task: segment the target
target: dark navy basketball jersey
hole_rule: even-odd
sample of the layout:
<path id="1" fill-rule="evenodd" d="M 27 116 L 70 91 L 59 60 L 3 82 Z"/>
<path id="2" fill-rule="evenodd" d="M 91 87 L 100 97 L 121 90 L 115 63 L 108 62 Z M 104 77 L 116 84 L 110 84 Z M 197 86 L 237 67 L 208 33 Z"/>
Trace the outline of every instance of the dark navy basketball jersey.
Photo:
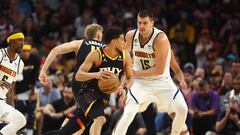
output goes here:
<path id="1" fill-rule="evenodd" d="M 84 40 L 77 54 L 77 63 L 75 68 L 75 72 L 77 72 L 77 71 L 81 65 L 84 61 L 88 54 L 92 51 L 102 48 L 105 45 L 102 42 L 94 40 Z"/>
<path id="2" fill-rule="evenodd" d="M 75 76 L 78 70 L 81 65 L 85 60 L 85 59 L 90 52 L 101 48 L 105 46 L 104 45 L 102 42 L 94 40 L 90 40 L 86 39 L 87 40 L 84 40 L 80 47 L 78 52 L 77 55 L 77 63 L 75 67 L 73 76 L 72 81 L 72 88 L 74 93 L 77 94 L 77 93 L 81 87 L 81 82 L 75 80 Z"/>
<path id="3" fill-rule="evenodd" d="M 117 57 L 113 58 L 112 58 L 106 53 L 104 48 L 102 48 L 98 50 L 100 54 L 100 61 L 98 66 L 97 64 L 98 71 L 109 71 L 117 75 L 119 78 L 120 79 L 124 72 L 124 67 L 125 57 L 125 53 L 124 51 L 120 52 L 120 53 Z"/>
<path id="4" fill-rule="evenodd" d="M 100 48 L 102 49 L 98 49 L 100 59 L 99 60 L 99 64 L 94 66 L 92 69 L 96 72 L 103 71 L 109 71 L 115 74 L 121 79 L 122 76 L 124 72 L 125 55 L 125 51 L 119 52 L 119 55 L 117 57 L 113 58 L 109 56 L 106 52 L 104 48 Z M 89 84 L 87 89 L 94 89 L 95 91 L 96 97 L 105 99 L 105 101 L 108 101 L 109 95 L 110 94 L 106 94 L 102 92 L 101 92 L 98 86 L 98 80 L 96 79 L 92 79 L 94 80 L 91 80 L 90 84 Z"/>

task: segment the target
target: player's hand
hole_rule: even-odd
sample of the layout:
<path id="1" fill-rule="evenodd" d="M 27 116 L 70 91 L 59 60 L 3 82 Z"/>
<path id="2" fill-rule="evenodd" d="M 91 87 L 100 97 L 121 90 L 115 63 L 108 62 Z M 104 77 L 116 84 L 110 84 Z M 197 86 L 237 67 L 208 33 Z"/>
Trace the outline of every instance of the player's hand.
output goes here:
<path id="1" fill-rule="evenodd" d="M 120 85 L 116 91 L 113 93 L 116 95 L 121 95 L 122 93 L 123 86 Z"/>
<path id="2" fill-rule="evenodd" d="M 180 82 L 180 86 L 182 90 L 187 90 L 187 86 L 188 87 L 186 82 L 184 81 L 186 80 L 184 80 Z"/>
<path id="3" fill-rule="evenodd" d="M 106 79 L 110 78 L 113 73 L 109 71 L 101 71 L 97 73 L 95 78 L 101 80 L 105 81 L 103 80 Z"/>
<path id="4" fill-rule="evenodd" d="M 48 77 L 46 73 L 40 72 L 39 77 L 40 78 L 38 78 L 41 84 L 43 85 L 47 85 L 48 81 L 47 77 L 48 79 Z"/>
<path id="5" fill-rule="evenodd" d="M 9 89 L 13 86 L 11 84 L 5 81 L 0 81 L 0 87 L 3 89 Z"/>
<path id="6" fill-rule="evenodd" d="M 123 89 L 122 89 L 120 93 L 119 91 L 118 95 L 121 96 L 119 98 L 118 105 L 121 109 L 122 108 L 125 106 L 125 103 L 127 99 L 127 94 L 125 90 Z"/>

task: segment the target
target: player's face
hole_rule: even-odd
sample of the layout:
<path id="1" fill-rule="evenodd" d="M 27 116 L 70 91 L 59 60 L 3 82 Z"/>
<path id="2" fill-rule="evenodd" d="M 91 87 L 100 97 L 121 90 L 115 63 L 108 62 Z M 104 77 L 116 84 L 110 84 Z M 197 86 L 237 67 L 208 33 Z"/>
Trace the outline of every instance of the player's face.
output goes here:
<path id="1" fill-rule="evenodd" d="M 137 22 L 138 26 L 138 27 L 140 34 L 144 35 L 148 33 L 153 27 L 154 23 L 155 22 L 148 17 L 144 17 L 144 18 L 138 16 L 138 24 Z"/>
<path id="2" fill-rule="evenodd" d="M 103 31 L 99 31 L 101 30 L 97 31 L 97 37 L 99 41 L 102 41 L 103 33 Z"/>
<path id="3" fill-rule="evenodd" d="M 119 38 L 116 39 L 117 43 L 116 41 L 116 46 L 118 47 L 116 47 L 118 51 L 122 51 L 123 50 L 125 46 L 125 41 L 124 36 L 122 33 Z"/>
<path id="4" fill-rule="evenodd" d="M 20 38 L 21 39 L 16 39 L 12 42 L 15 42 L 13 43 L 13 47 L 16 53 L 20 53 L 23 47 L 24 41 L 24 39 Z"/>

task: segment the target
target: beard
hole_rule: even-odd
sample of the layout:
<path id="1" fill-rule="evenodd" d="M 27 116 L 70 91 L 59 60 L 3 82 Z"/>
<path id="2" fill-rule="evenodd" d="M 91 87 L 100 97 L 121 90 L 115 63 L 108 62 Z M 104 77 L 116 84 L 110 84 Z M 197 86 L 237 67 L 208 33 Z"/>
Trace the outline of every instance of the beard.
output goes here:
<path id="1" fill-rule="evenodd" d="M 20 53 L 22 49 L 16 48 L 18 49 L 15 49 L 16 54 L 17 53 Z"/>

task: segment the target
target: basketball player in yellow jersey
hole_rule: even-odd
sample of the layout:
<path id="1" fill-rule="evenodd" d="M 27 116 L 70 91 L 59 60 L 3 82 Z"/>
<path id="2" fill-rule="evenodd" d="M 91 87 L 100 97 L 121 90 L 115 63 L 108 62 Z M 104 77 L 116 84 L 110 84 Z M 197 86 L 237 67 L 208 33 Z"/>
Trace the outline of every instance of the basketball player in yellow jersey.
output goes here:
<path id="1" fill-rule="evenodd" d="M 134 118 L 137 112 L 141 112 L 145 110 L 150 103 L 155 102 L 159 111 L 166 112 L 170 115 L 175 114 L 172 125 L 171 135 L 179 135 L 181 131 L 187 131 L 187 126 L 186 128 L 185 122 L 187 115 L 188 109 L 185 101 L 183 96 L 181 92 L 176 86 L 173 81 L 170 75 L 170 66 L 176 74 L 177 78 L 183 90 L 186 88 L 186 84 L 184 81 L 184 77 L 182 72 L 177 63 L 173 54 L 171 50 L 170 45 L 168 38 L 164 32 L 154 27 L 153 14 L 146 10 L 144 10 L 139 12 L 137 17 L 138 23 L 138 29 L 129 31 L 126 36 L 127 46 L 127 50 L 133 54 L 134 70 L 134 81 L 132 86 L 130 89 L 124 110 L 123 115 L 112 134 L 115 135 L 125 135 L 128 127 Z"/>
<path id="2" fill-rule="evenodd" d="M 23 33 L 19 32 L 15 33 L 14 33 L 7 37 L 6 44 L 9 46 L 6 48 L 0 49 L 0 121 L 3 123 L 8 124 L 0 130 L 0 135 L 14 135 L 20 129 L 25 126 L 26 122 L 25 116 L 22 114 L 17 110 L 5 102 L 7 93 L 8 93 L 12 94 L 16 80 L 21 78 L 19 75 L 21 74 L 23 70 L 24 64 L 19 55 L 19 54 L 22 49 L 24 41 L 24 37 Z"/>

